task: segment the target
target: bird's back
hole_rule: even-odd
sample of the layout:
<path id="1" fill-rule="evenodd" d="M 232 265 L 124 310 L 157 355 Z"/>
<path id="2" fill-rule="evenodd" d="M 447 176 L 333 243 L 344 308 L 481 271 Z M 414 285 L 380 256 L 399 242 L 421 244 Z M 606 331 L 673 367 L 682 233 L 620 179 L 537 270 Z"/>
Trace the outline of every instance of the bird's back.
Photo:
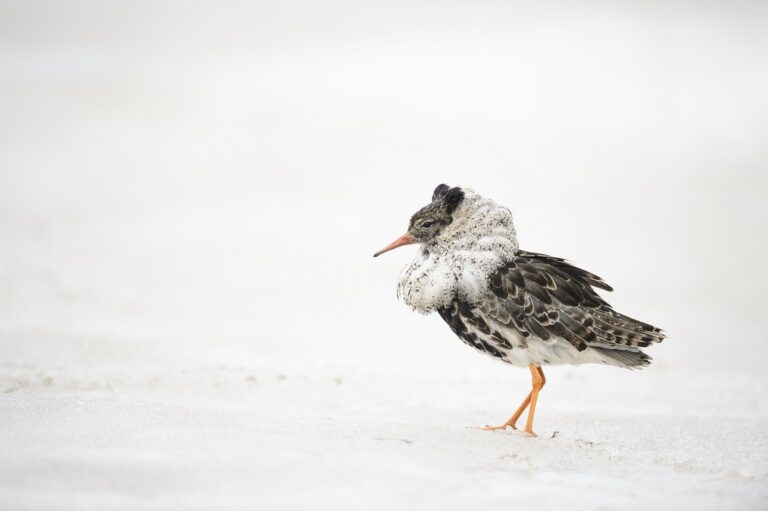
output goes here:
<path id="1" fill-rule="evenodd" d="M 638 368 L 649 364 L 651 359 L 640 349 L 664 339 L 664 334 L 660 329 L 616 312 L 594 289 L 613 290 L 600 277 L 572 265 L 563 259 L 520 250 L 514 260 L 507 262 L 490 275 L 487 288 L 480 299 L 470 302 L 456 296 L 451 303 L 438 309 L 441 316 L 464 342 L 487 354 L 514 365 L 530 365 L 600 363 L 631 368 Z"/>

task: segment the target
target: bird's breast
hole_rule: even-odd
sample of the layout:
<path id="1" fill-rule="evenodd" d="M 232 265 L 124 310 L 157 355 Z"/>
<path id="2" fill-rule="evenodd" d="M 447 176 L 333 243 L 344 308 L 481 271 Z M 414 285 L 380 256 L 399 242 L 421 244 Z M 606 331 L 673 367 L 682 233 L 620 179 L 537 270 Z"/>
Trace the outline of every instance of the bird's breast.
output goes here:
<path id="1" fill-rule="evenodd" d="M 477 303 L 488 290 L 488 281 L 491 273 L 506 262 L 501 256 L 490 251 L 484 252 L 459 251 L 440 254 L 421 249 L 413 261 L 402 270 L 398 285 L 398 296 L 409 306 L 421 313 L 428 313 L 447 306 L 457 297 L 471 303 Z"/>

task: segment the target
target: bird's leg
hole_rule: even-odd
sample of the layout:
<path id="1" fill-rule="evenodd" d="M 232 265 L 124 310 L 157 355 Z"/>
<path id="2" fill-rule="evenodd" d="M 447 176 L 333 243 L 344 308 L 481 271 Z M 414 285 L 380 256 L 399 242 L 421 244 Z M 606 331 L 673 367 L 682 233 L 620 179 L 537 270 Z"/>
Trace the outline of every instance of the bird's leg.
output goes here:
<path id="1" fill-rule="evenodd" d="M 539 392 L 546 382 L 545 376 L 541 367 L 532 364 L 528 366 L 532 376 L 532 386 L 533 388 L 531 392 L 530 402 L 530 406 L 524 432 L 530 436 L 536 436 L 532 429 L 533 420 L 538 396 Z"/>
<path id="2" fill-rule="evenodd" d="M 541 381 L 538 387 L 539 391 L 546 381 L 543 372 L 540 367 L 533 365 L 529 365 L 533 377 L 532 386 L 534 390 L 531 391 L 523 401 L 514 413 L 503 425 L 497 426 L 486 426 L 480 429 L 489 430 L 505 429 L 508 427 L 512 427 L 512 429 L 516 429 L 516 422 L 529 405 L 531 403 L 536 387 L 536 383 L 537 379 Z M 531 432 L 527 423 L 526 428 L 526 433 L 536 435 Z M 531 416 L 529 413 L 529 422 L 533 423 Z M 538 395 L 538 391 L 536 391 L 536 395 Z"/>
<path id="3" fill-rule="evenodd" d="M 492 430 L 505 429 L 508 427 L 512 427 L 512 429 L 516 429 L 516 423 L 519 418 L 528 406 L 531 400 L 532 392 L 530 392 L 514 413 L 503 425 L 497 426 L 485 426 L 480 429 L 487 430 Z"/>

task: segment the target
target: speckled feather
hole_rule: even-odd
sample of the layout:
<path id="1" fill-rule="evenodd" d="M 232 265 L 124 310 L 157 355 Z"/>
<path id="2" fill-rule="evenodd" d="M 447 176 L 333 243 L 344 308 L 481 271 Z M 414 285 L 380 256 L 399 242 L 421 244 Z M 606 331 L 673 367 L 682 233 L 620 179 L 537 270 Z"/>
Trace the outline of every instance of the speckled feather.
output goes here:
<path id="1" fill-rule="evenodd" d="M 418 217 L 442 212 L 445 224 L 439 236 L 424 243 L 412 262 L 402 270 L 398 285 L 398 296 L 416 311 L 427 314 L 447 305 L 456 297 L 475 303 L 487 290 L 488 276 L 506 262 L 514 259 L 518 246 L 511 211 L 467 188 L 455 188 L 440 192 L 439 186 L 434 195 L 434 201 L 413 215 L 411 226 Z M 450 190 L 461 190 L 460 194 L 452 194 Z M 446 203 L 446 199 L 457 203 Z"/>
<path id="2" fill-rule="evenodd" d="M 487 294 L 474 305 L 456 298 L 450 306 L 439 309 L 438 313 L 462 340 L 483 352 L 515 365 L 568 363 L 575 364 L 592 362 L 629 367 L 642 367 L 652 360 L 638 349 L 663 340 L 665 334 L 657 328 L 616 312 L 595 291 L 592 286 L 611 291 L 610 286 L 597 276 L 574 266 L 559 258 L 519 250 L 515 259 L 504 265 L 491 275 Z"/>
<path id="3" fill-rule="evenodd" d="M 451 188 L 441 184 L 435 191 L 432 202 L 412 217 L 411 226 L 421 217 L 443 212 L 445 225 L 439 234 L 424 244 L 412 263 L 402 271 L 397 294 L 416 310 L 423 313 L 438 312 L 456 335 L 469 345 L 488 355 L 514 365 L 530 365 L 600 363 L 632 368 L 648 365 L 651 359 L 639 349 L 664 340 L 664 334 L 660 329 L 616 312 L 594 289 L 613 290 L 600 277 L 574 266 L 563 259 L 519 249 L 510 211 L 467 188 Z"/>

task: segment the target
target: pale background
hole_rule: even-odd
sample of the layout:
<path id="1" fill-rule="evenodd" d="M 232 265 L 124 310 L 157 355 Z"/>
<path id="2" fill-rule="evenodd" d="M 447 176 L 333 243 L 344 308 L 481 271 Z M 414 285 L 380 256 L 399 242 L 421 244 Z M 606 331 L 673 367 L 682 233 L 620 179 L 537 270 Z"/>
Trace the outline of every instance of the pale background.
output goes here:
<path id="1" fill-rule="evenodd" d="M 675 509 L 768 508 L 768 426 L 765 250 L 768 245 L 768 4 L 761 2 L 271 2 L 0 1 L 0 509 L 563 509 Z M 649 350 L 656 363 L 641 373 L 596 366 L 550 368 L 537 415 L 538 440 L 465 428 L 505 420 L 529 389 L 529 372 L 483 358 L 459 342 L 438 317 L 420 317 L 395 299 L 396 274 L 415 251 L 409 246 L 375 260 L 370 254 L 404 232 L 410 216 L 441 182 L 472 187 L 513 209 L 522 248 L 566 257 L 603 277 L 617 289 L 609 298 L 617 309 L 667 329 L 670 339 Z"/>

